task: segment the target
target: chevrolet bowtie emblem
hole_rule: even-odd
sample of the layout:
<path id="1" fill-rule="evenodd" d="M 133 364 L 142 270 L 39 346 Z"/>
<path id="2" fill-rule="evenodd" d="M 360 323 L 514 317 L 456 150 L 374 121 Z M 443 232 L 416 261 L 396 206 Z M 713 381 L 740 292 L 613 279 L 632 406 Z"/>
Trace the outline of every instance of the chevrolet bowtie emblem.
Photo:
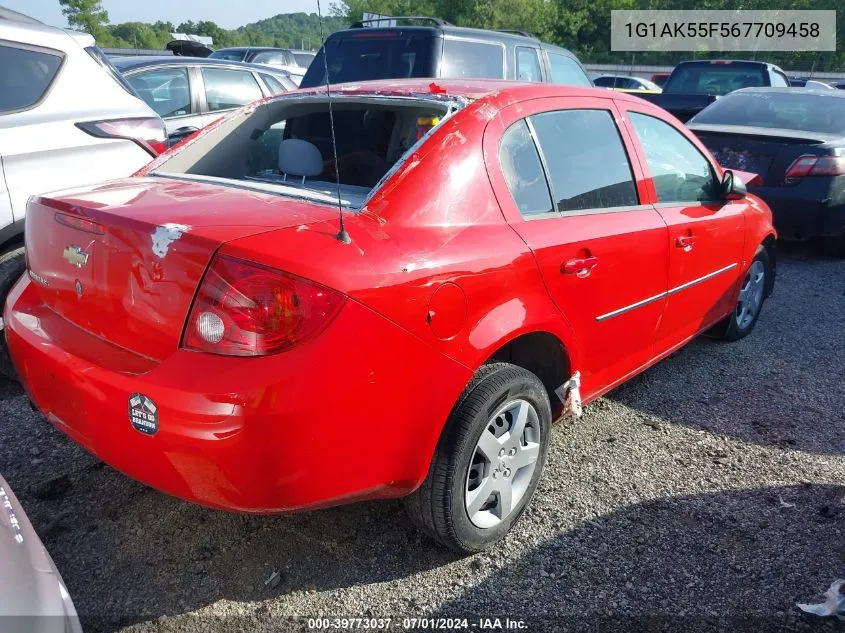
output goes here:
<path id="1" fill-rule="evenodd" d="M 72 245 L 65 248 L 63 252 L 63 257 L 72 265 L 78 268 L 84 267 L 88 260 L 89 254 L 81 249 L 79 246 Z"/>

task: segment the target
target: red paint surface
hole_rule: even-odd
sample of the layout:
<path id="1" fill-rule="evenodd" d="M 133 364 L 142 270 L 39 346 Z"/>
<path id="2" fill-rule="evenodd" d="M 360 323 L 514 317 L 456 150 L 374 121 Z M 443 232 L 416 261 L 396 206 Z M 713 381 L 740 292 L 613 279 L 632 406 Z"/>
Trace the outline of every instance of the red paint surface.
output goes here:
<path id="1" fill-rule="evenodd" d="M 590 400 L 653 363 L 730 311 L 739 283 L 758 245 L 773 232 L 770 211 L 755 197 L 715 207 L 654 208 L 654 190 L 640 146 L 629 132 L 625 110 L 640 110 L 664 119 L 694 138 L 665 112 L 628 95 L 601 90 L 491 82 L 407 81 L 336 87 L 342 92 L 441 93 L 477 99 L 439 127 L 358 214 L 346 214 L 350 245 L 337 242 L 337 208 L 232 188 L 151 177 L 137 177 L 33 203 L 28 210 L 27 235 L 31 270 L 49 283 L 47 288 L 25 276 L 12 290 L 5 311 L 8 346 L 28 392 L 53 423 L 107 463 L 158 489 L 206 505 L 252 512 L 273 512 L 407 494 L 421 483 L 448 414 L 472 373 L 502 346 L 524 333 L 547 332 L 556 337 L 583 378 L 584 399 Z M 510 123 L 535 111 L 597 106 L 614 112 L 631 162 L 642 204 L 628 211 L 525 221 L 519 214 L 505 185 L 497 155 L 499 137 Z M 308 279 L 348 296 L 340 312 L 324 331 L 284 352 L 257 358 L 230 357 L 180 349 L 182 334 L 199 281 L 215 254 L 232 256 Z M 713 283 L 699 284 L 685 302 L 663 299 L 600 323 L 596 318 L 731 263 L 738 265 Z M 151 398 L 159 408 L 159 432 L 147 437 L 132 429 L 127 416 L 128 397 L 137 391 Z M 153 253 L 152 232 L 167 222 L 188 226 L 161 257 Z M 55 221 L 57 210 L 107 227 L 101 236 Z M 69 244 L 88 250 L 89 264 L 73 268 L 61 255 Z M 566 273 L 566 264 L 576 258 L 595 263 L 588 275 Z M 676 246 L 678 237 L 694 239 L 693 258 Z M 78 279 L 86 290 L 80 298 L 74 288 Z"/>

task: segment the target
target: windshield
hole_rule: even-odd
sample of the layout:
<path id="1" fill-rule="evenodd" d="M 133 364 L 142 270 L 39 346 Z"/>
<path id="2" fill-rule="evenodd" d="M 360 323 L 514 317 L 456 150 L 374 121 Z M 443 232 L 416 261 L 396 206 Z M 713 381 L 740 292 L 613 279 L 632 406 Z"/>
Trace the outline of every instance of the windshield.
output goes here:
<path id="1" fill-rule="evenodd" d="M 758 87 L 767 85 L 765 70 L 763 66 L 755 66 L 723 64 L 698 65 L 680 66 L 671 74 L 664 87 L 664 92 L 679 94 L 725 95 L 735 90 L 746 87 Z"/>
<path id="2" fill-rule="evenodd" d="M 301 83 L 301 88 L 326 85 L 326 77 L 324 55 L 327 51 L 330 84 L 370 80 L 395 78 L 434 77 L 436 69 L 435 47 L 441 40 L 432 34 L 403 36 L 389 32 L 377 31 L 365 32 L 330 38 L 311 63 Z"/>
<path id="3" fill-rule="evenodd" d="M 759 91 L 733 93 L 715 102 L 696 116 L 690 123 L 745 126 L 796 130 L 828 134 L 845 134 L 845 99 L 825 94 Z"/>

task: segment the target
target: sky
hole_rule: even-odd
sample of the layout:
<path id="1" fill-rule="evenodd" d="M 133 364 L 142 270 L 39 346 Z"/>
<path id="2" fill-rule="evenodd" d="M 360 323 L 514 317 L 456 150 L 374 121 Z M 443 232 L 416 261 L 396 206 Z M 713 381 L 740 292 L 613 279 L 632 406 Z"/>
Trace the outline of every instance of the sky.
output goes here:
<path id="1" fill-rule="evenodd" d="M 169 21 L 175 25 L 188 20 L 210 20 L 225 28 L 230 29 L 283 13 L 302 12 L 317 13 L 317 0 L 249 0 L 245 2 L 232 0 L 100 0 L 109 15 L 109 21 L 114 24 L 132 21 L 148 22 Z M 67 22 L 62 14 L 58 0 L 0 0 L 0 5 L 24 13 L 49 25 L 67 27 Z M 324 15 L 329 15 L 330 0 L 321 0 L 320 4 Z"/>

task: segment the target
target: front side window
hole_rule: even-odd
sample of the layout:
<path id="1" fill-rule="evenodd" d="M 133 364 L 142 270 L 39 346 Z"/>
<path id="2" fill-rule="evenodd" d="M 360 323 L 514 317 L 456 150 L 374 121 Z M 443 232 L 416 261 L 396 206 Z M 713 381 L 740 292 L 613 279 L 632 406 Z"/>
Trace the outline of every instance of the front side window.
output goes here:
<path id="1" fill-rule="evenodd" d="M 58 52 L 50 53 L 0 45 L 0 113 L 18 110 L 33 106 L 44 96 L 57 74 L 63 58 Z"/>
<path id="2" fill-rule="evenodd" d="M 569 57 L 559 54 L 549 52 L 548 56 L 552 83 L 564 85 L 585 86 L 591 86 L 592 83 L 578 63 Z"/>
<path id="3" fill-rule="evenodd" d="M 501 45 L 453 39 L 444 39 L 440 77 L 445 78 L 481 78 L 504 79 L 504 49 Z"/>
<path id="4" fill-rule="evenodd" d="M 654 117 L 634 112 L 629 112 L 630 119 L 637 137 L 642 145 L 655 187 L 659 202 L 693 202 L 713 200 L 717 197 L 715 176 L 711 164 L 697 148 L 681 133 L 669 124 Z"/>
<path id="5" fill-rule="evenodd" d="M 215 111 L 236 108 L 259 99 L 263 96 L 260 88 L 252 73 L 244 71 L 210 68 L 203 68 L 202 73 L 204 81 L 206 97 L 209 111 Z"/>
<path id="6" fill-rule="evenodd" d="M 175 67 L 154 70 L 138 73 L 128 77 L 128 81 L 132 87 L 145 102 L 160 116 L 165 118 L 191 114 L 191 100 L 187 67 Z"/>
<path id="7" fill-rule="evenodd" d="M 527 124 L 524 118 L 510 126 L 502 136 L 499 151 L 500 164 L 509 190 L 520 212 L 524 216 L 553 212 L 549 190 L 538 153 Z"/>
<path id="8" fill-rule="evenodd" d="M 516 47 L 517 69 L 517 81 L 538 82 L 542 81 L 539 61 L 537 49 L 522 47 Z"/>
<path id="9" fill-rule="evenodd" d="M 557 209 L 563 213 L 584 210 L 637 206 L 639 202 L 630 164 L 616 125 L 610 112 L 606 110 L 562 110 L 530 116 L 548 170 Z"/>

